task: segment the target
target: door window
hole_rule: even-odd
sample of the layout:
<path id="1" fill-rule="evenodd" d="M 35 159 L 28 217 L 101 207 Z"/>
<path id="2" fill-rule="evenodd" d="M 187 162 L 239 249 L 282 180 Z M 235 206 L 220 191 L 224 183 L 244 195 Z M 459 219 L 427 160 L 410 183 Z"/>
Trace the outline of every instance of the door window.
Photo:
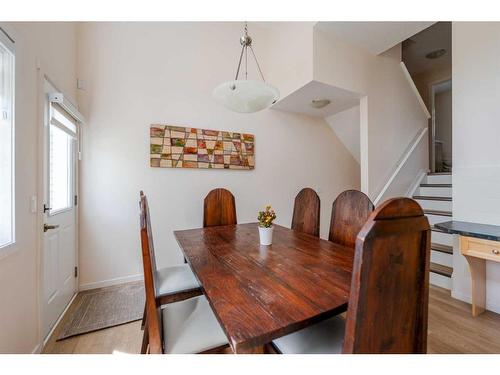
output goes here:
<path id="1" fill-rule="evenodd" d="M 73 207 L 74 186 L 73 182 L 74 180 L 72 163 L 74 163 L 74 145 L 76 133 L 76 122 L 72 120 L 64 112 L 64 110 L 56 105 L 53 105 L 51 109 L 51 118 L 49 132 L 49 206 L 51 215 Z"/>

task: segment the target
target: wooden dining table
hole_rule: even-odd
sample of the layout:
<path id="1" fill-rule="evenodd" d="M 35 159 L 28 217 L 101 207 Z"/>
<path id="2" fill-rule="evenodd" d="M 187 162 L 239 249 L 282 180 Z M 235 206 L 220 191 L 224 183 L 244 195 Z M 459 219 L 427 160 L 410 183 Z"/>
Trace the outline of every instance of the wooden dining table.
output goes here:
<path id="1" fill-rule="evenodd" d="M 345 311 L 348 303 L 353 263 L 354 250 L 319 238 L 274 224 L 273 244 L 269 246 L 260 246 L 257 223 L 243 224 L 174 231 L 174 234 L 212 309 L 227 337 L 230 345 L 235 353 L 263 353 L 265 346 L 273 340 Z"/>

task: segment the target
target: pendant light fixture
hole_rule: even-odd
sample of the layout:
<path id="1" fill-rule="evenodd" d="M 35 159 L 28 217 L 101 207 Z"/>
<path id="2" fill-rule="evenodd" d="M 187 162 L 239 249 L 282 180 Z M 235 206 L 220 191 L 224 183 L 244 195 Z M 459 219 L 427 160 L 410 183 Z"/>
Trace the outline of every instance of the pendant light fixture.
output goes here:
<path id="1" fill-rule="evenodd" d="M 215 100 L 229 109 L 236 112 L 245 113 L 250 113 L 259 111 L 269 107 L 279 99 L 279 91 L 274 87 L 266 83 L 262 72 L 252 47 L 252 39 L 248 34 L 247 23 L 245 23 L 244 35 L 240 39 L 240 43 L 242 47 L 237 69 L 235 80 L 222 83 L 215 88 L 212 95 Z M 249 49 L 254 59 L 261 77 L 263 81 L 248 80 L 248 51 Z M 245 80 L 238 79 L 243 58 L 245 55 Z"/>

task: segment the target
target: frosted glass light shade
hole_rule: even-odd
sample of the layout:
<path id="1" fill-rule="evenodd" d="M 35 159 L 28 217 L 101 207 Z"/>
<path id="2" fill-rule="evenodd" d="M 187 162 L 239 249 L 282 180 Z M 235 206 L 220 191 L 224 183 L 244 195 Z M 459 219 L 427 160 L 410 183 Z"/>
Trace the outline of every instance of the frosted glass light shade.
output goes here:
<path id="1" fill-rule="evenodd" d="M 269 107 L 279 99 L 279 92 L 276 88 L 265 83 L 265 82 L 249 80 L 237 80 L 223 83 L 215 88 L 212 95 L 216 101 L 232 111 L 243 113 L 247 113 L 256 112 Z"/>

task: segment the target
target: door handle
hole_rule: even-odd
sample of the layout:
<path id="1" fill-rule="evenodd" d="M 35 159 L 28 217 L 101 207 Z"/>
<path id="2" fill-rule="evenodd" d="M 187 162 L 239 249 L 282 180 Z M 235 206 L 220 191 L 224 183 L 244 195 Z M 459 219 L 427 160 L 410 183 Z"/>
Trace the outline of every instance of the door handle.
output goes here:
<path id="1" fill-rule="evenodd" d="M 52 225 L 44 224 L 44 232 L 45 232 L 51 229 L 55 229 L 59 227 L 59 225 Z"/>

